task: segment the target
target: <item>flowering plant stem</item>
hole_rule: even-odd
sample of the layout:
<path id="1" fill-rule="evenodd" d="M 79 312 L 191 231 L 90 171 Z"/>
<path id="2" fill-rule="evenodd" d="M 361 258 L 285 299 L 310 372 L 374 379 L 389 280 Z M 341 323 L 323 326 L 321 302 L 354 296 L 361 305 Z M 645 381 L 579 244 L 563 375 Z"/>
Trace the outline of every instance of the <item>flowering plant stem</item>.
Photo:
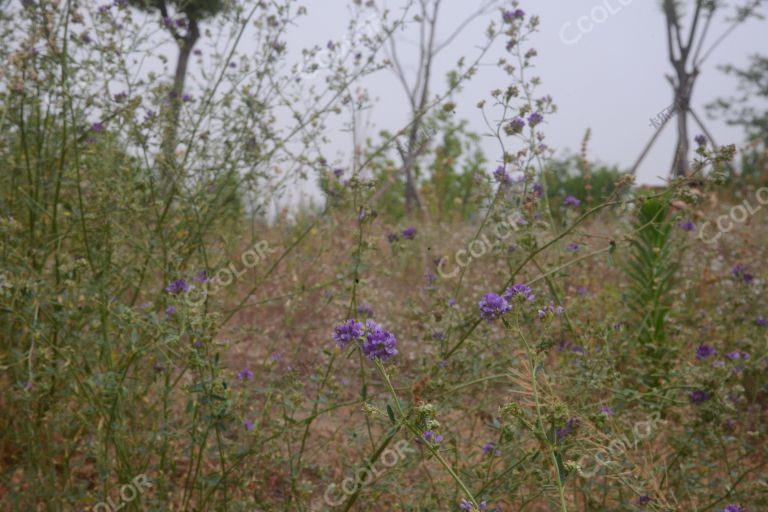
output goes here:
<path id="1" fill-rule="evenodd" d="M 518 327 L 516 330 L 520 338 L 523 342 L 525 346 L 531 370 L 531 380 L 532 390 L 536 408 L 538 436 L 545 443 L 551 459 L 555 473 L 555 478 L 558 489 L 561 508 L 561 512 L 567 512 L 567 507 L 565 499 L 565 491 L 560 474 L 560 466 L 557 459 L 553 445 L 548 436 L 544 425 L 537 383 L 537 369 L 538 363 L 536 355 L 534 351 L 528 342 L 522 330 Z M 502 319 L 506 328 L 511 331 L 511 327 L 506 319 Z M 517 322 L 519 326 L 519 318 Z"/>
<path id="2" fill-rule="evenodd" d="M 418 437 L 421 437 L 421 432 L 407 420 L 407 416 L 403 410 L 395 390 L 386 371 L 383 366 L 380 360 L 376 358 L 375 362 L 376 366 L 383 378 L 389 391 L 392 396 L 397 412 L 400 417 L 400 423 Z M 451 476 L 477 510 L 479 510 L 479 505 L 473 494 L 466 485 L 439 453 L 436 448 L 432 443 L 424 443 L 427 448 Z"/>

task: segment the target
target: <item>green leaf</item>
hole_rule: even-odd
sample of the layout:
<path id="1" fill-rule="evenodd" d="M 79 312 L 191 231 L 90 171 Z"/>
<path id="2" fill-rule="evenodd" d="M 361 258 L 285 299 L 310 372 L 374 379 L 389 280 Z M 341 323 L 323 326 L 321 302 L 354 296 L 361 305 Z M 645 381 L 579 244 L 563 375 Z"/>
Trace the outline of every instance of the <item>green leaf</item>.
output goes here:
<path id="1" fill-rule="evenodd" d="M 396 422 L 394 412 L 390 405 L 388 404 L 387 403 L 386 410 L 387 408 L 387 413 L 389 417 L 389 418 L 393 425 L 397 423 Z"/>

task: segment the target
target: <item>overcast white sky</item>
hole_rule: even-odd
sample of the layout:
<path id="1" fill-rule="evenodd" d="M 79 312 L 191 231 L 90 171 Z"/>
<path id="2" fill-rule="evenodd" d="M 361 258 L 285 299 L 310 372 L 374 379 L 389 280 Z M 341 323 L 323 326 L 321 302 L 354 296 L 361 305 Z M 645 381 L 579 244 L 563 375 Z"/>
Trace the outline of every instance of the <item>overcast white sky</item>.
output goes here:
<path id="1" fill-rule="evenodd" d="M 537 0 L 520 3 L 527 14 L 538 14 L 541 19 L 540 32 L 530 41 L 539 53 L 536 71 L 543 81 L 537 95 L 551 94 L 559 108 L 558 113 L 547 118 L 544 128 L 549 147 L 577 152 L 585 130 L 592 128 L 590 158 L 629 169 L 653 133 L 648 120 L 672 103 L 672 91 L 664 75 L 669 72 L 663 16 L 657 0 Z M 694 93 L 693 108 L 705 117 L 704 105 L 733 91 L 736 83 L 716 68 L 723 64 L 744 65 L 751 53 L 768 53 L 768 21 L 750 21 L 740 27 L 721 44 L 704 65 Z M 304 0 L 310 12 L 291 33 L 287 47 L 302 48 L 344 38 L 349 17 L 348 0 Z M 364 83 L 378 102 L 371 116 L 375 124 L 369 133 L 401 127 L 408 117 L 404 92 L 391 71 L 383 71 Z M 492 66 L 486 66 L 462 92 L 456 113 L 459 118 L 468 120 L 471 128 L 479 132 L 484 129 L 475 103 L 489 98 L 488 91 L 508 85 L 504 75 Z M 441 57 L 434 78 L 436 90 L 443 90 L 445 73 L 461 54 L 470 58 L 476 54 L 475 46 L 482 43 L 488 21 L 487 17 L 473 22 Z M 675 140 L 673 123 L 669 123 L 639 170 L 639 183 L 658 183 L 668 172 Z M 444 0 L 440 25 L 443 34 L 449 33 L 480 5 L 480 0 Z M 741 129 L 728 127 L 723 122 L 710 120 L 705 122 L 718 144 L 745 142 Z M 575 44 L 565 44 L 561 37 L 564 24 L 572 23 L 562 34 L 570 41 L 579 36 L 578 19 L 591 13 L 599 20 L 608 11 L 612 11 L 602 23 L 594 23 L 591 32 L 582 34 Z M 710 41 L 714 41 L 727 27 L 721 15 L 710 31 Z M 348 151 L 351 141 L 339 131 L 339 140 L 335 145 L 339 151 Z M 490 161 L 498 158 L 498 146 L 489 140 L 485 146 Z M 390 0 L 385 4 L 394 10 L 406 0 Z M 484 59 L 487 64 L 495 64 L 500 51 Z M 698 127 L 691 125 L 691 137 L 699 133 Z"/>

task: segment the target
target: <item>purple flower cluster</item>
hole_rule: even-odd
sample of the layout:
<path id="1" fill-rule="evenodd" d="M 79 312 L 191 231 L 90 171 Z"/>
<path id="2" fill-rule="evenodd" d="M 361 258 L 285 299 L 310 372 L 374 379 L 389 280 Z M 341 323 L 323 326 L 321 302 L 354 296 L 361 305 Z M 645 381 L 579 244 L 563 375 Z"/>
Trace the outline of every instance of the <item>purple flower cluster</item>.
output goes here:
<path id="1" fill-rule="evenodd" d="M 366 324 L 367 335 L 362 348 L 364 354 L 371 360 L 376 359 L 385 360 L 395 356 L 398 352 L 396 348 L 397 340 L 393 334 L 383 329 L 375 322 L 367 319 Z"/>
<path id="2" fill-rule="evenodd" d="M 737 360 L 742 359 L 746 360 L 750 358 L 749 354 L 745 352 L 734 351 L 727 354 L 725 356 L 732 360 Z"/>
<path id="3" fill-rule="evenodd" d="M 238 374 L 237 376 L 240 381 L 253 380 L 254 375 L 252 371 L 251 370 L 247 368 L 243 368 Z"/>
<path id="4" fill-rule="evenodd" d="M 697 360 L 703 360 L 707 358 L 716 354 L 716 350 L 711 345 L 702 344 L 697 348 L 696 352 L 696 356 Z"/>
<path id="5" fill-rule="evenodd" d="M 690 401 L 694 404 L 700 404 L 710 399 L 710 395 L 704 390 L 693 390 L 689 395 Z"/>
<path id="6" fill-rule="evenodd" d="M 462 498 L 461 502 L 459 506 L 462 511 L 466 511 L 470 512 L 475 510 L 471 502 L 463 498 Z M 479 511 L 483 512 L 487 511 L 487 503 L 488 502 L 484 501 L 479 504 Z"/>
<path id="7" fill-rule="evenodd" d="M 535 112 L 530 115 L 527 119 L 529 126 L 533 127 L 542 122 L 543 121 L 543 117 L 540 113 L 536 112 Z"/>
<path id="8" fill-rule="evenodd" d="M 409 227 L 405 229 L 404 229 L 402 233 L 402 237 L 407 240 L 411 240 L 415 239 L 417 232 L 416 228 L 414 227 Z"/>
<path id="9" fill-rule="evenodd" d="M 694 139 L 698 146 L 702 147 L 706 146 L 707 142 L 707 140 L 706 136 L 699 134 L 701 135 L 697 135 Z"/>
<path id="10" fill-rule="evenodd" d="M 750 283 L 754 280 L 754 276 L 748 272 L 746 265 L 738 264 L 733 267 L 731 271 L 731 275 L 735 278 L 740 278 L 746 283 Z"/>
<path id="11" fill-rule="evenodd" d="M 535 298 L 531 288 L 523 284 L 518 283 L 510 287 L 503 293 L 502 297 L 506 300 L 510 302 L 515 298 L 522 299 L 526 301 L 533 301 Z"/>
<path id="12" fill-rule="evenodd" d="M 545 318 L 549 312 L 556 316 L 561 316 L 566 310 L 561 306 L 556 306 L 551 302 L 547 307 L 538 310 L 538 314 L 539 318 Z"/>
<path id="13" fill-rule="evenodd" d="M 642 506 L 649 504 L 651 502 L 651 498 L 650 497 L 646 495 L 643 495 L 638 498 L 638 504 Z"/>
<path id="14" fill-rule="evenodd" d="M 346 322 L 334 328 L 333 339 L 342 350 L 350 343 L 360 338 L 363 333 L 363 325 L 359 322 L 352 320 L 347 320 Z"/>
<path id="15" fill-rule="evenodd" d="M 571 206 L 576 207 L 580 206 L 581 202 L 579 199 L 574 196 L 570 195 L 566 196 L 566 197 L 563 202 L 564 206 Z"/>
<path id="16" fill-rule="evenodd" d="M 494 177 L 496 181 L 504 185 L 511 183 L 511 178 L 503 166 L 499 166 L 493 173 Z"/>
<path id="17" fill-rule="evenodd" d="M 357 313 L 366 317 L 373 317 L 374 313 L 372 308 L 369 304 L 365 303 L 358 305 L 356 309 Z"/>
<path id="18" fill-rule="evenodd" d="M 580 424 L 580 421 L 576 418 L 569 418 L 564 426 L 556 430 L 556 435 L 558 439 L 563 439 L 571 435 Z"/>
<path id="19" fill-rule="evenodd" d="M 521 9 L 514 9 L 516 10 L 511 10 L 503 12 L 503 20 L 507 23 L 511 23 L 518 19 L 523 19 L 526 13 Z"/>
<path id="20" fill-rule="evenodd" d="M 479 303 L 480 312 L 483 319 L 490 322 L 494 321 L 512 310 L 512 306 L 502 297 L 492 293 L 488 293 L 483 296 Z"/>
<path id="21" fill-rule="evenodd" d="M 172 282 L 165 288 L 165 291 L 172 294 L 186 293 L 190 287 L 188 283 L 184 279 L 180 279 Z"/>
<path id="22" fill-rule="evenodd" d="M 723 510 L 723 512 L 747 512 L 746 509 L 737 504 L 728 504 Z"/>
<path id="23" fill-rule="evenodd" d="M 523 302 L 528 301 L 533 301 L 535 296 L 530 288 L 523 284 L 515 284 L 505 290 L 501 296 L 493 293 L 486 293 L 479 302 L 480 313 L 483 319 L 490 322 L 502 317 L 505 314 L 512 311 L 513 307 L 511 303 L 515 300 Z"/>
<path id="24" fill-rule="evenodd" d="M 498 457 L 502 455 L 501 451 L 494 442 L 488 442 L 483 445 L 482 450 L 484 455 L 489 455 Z"/>
<path id="25" fill-rule="evenodd" d="M 517 134 L 521 133 L 524 128 L 526 124 L 524 119 L 518 116 L 514 118 L 508 123 L 506 131 L 510 134 Z"/>
<path id="26" fill-rule="evenodd" d="M 443 436 L 432 431 L 428 430 L 422 434 L 422 438 L 426 441 L 433 444 L 439 444 L 443 441 L 444 437 Z"/>
<path id="27" fill-rule="evenodd" d="M 684 231 L 689 232 L 695 231 L 696 227 L 696 226 L 693 222 L 689 221 L 685 222 L 682 222 L 678 224 L 679 228 Z"/>
<path id="28" fill-rule="evenodd" d="M 768 327 L 768 318 L 762 317 L 755 319 L 755 325 L 759 326 L 760 327 Z"/>

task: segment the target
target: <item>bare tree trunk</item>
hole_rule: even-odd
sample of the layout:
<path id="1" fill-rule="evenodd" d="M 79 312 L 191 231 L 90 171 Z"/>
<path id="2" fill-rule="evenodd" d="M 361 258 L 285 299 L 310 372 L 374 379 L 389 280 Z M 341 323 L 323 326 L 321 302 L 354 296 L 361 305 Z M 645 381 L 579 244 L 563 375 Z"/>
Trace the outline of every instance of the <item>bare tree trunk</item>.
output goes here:
<path id="1" fill-rule="evenodd" d="M 683 77 L 684 83 L 675 92 L 676 104 L 675 102 L 677 130 L 677 145 L 672 168 L 675 176 L 682 177 L 687 176 L 689 172 L 689 166 L 688 157 L 690 149 L 688 126 L 688 113 L 690 102 L 690 96 L 687 90 L 688 77 Z"/>
<path id="2" fill-rule="evenodd" d="M 163 151 L 166 161 L 169 165 L 175 161 L 175 151 L 177 143 L 178 131 L 178 127 L 183 99 L 189 59 L 192 53 L 193 48 L 200 36 L 198 24 L 195 19 L 189 18 L 189 28 L 185 36 L 179 40 L 179 53 L 174 78 L 173 87 L 170 96 L 170 103 L 171 109 L 169 122 L 163 142 Z"/>

